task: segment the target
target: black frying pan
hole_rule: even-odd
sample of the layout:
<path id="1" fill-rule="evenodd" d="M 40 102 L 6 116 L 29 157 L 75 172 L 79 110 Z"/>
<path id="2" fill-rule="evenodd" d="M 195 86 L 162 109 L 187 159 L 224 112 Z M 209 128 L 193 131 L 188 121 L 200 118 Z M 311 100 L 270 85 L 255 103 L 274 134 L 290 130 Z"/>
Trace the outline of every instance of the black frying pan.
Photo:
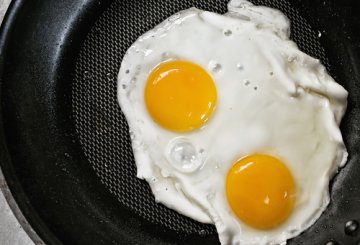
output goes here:
<path id="1" fill-rule="evenodd" d="M 226 11 L 226 0 L 187 0 L 139 1 L 41 0 L 14 0 L 1 27 L 0 46 L 1 109 L 0 114 L 0 164 L 10 188 L 21 210 L 40 237 L 48 244 L 218 244 L 218 238 L 213 226 L 201 224 L 178 214 L 155 202 L 146 183 L 135 178 L 136 169 L 132 155 L 127 125 L 116 101 L 116 77 L 124 52 L 137 37 L 177 11 L 193 6 L 221 13 Z M 350 156 L 349 161 L 331 183 L 331 204 L 317 222 L 300 236 L 290 240 L 289 244 L 332 244 L 360 244 L 360 233 L 357 229 L 357 223 L 360 219 L 360 164 L 359 160 L 360 110 L 360 59 L 360 7 L 356 0 L 342 1 L 304 0 L 285 1 L 256 0 L 252 2 L 279 8 L 292 20 L 292 37 L 305 52 L 320 59 L 326 65 L 333 77 L 349 91 L 349 106 L 341 127 Z"/>

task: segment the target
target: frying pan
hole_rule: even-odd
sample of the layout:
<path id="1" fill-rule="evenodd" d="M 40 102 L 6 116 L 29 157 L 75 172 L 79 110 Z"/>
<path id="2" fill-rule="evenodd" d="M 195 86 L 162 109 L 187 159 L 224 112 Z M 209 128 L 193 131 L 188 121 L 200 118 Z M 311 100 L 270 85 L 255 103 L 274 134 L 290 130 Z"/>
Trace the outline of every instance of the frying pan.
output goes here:
<path id="1" fill-rule="evenodd" d="M 0 164 L 7 182 L 18 205 L 32 227 L 46 244 L 219 244 L 214 226 L 201 224 L 183 216 L 155 202 L 147 183 L 135 178 L 136 170 L 133 158 L 127 124 L 116 101 L 116 77 L 124 52 L 137 37 L 177 11 L 194 6 L 203 9 L 221 13 L 226 11 L 226 0 L 165 0 L 161 1 L 91 0 L 13 0 L 1 28 L 0 51 L 1 108 L 0 115 Z M 331 203 L 316 223 L 301 235 L 289 241 L 289 244 L 360 244 L 360 236 L 357 228 L 360 217 L 360 165 L 359 161 L 360 77 L 360 33 L 359 5 L 356 0 L 342 1 L 302 0 L 287 1 L 253 0 L 253 3 L 278 8 L 288 16 L 292 24 L 292 37 L 303 51 L 321 60 L 335 79 L 349 91 L 348 110 L 340 127 L 350 156 L 347 164 L 330 183 Z"/>

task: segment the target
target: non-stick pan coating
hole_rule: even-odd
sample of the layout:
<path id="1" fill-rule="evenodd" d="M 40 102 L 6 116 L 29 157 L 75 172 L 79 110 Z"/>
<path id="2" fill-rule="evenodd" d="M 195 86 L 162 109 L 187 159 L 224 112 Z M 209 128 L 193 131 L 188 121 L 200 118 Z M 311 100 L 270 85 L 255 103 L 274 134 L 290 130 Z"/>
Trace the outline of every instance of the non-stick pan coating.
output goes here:
<path id="1" fill-rule="evenodd" d="M 139 36 L 176 12 L 193 6 L 218 13 L 225 13 L 227 1 L 219 0 L 207 1 L 203 0 L 123 1 L 119 0 L 95 6 L 97 2 L 87 7 L 94 12 L 85 14 L 79 20 L 64 26 L 64 33 L 68 28 L 70 34 L 57 44 L 60 53 L 55 59 L 53 69 L 49 74 L 51 78 L 41 78 L 41 69 L 36 64 L 27 69 L 25 64 L 19 70 L 27 75 L 20 75 L 22 82 L 10 64 L 16 59 L 29 62 L 40 52 L 43 56 L 53 56 L 50 51 L 46 54 L 33 42 L 25 58 L 14 57 L 16 45 L 11 45 L 4 72 L 4 80 L 2 101 L 6 143 L 12 163 L 4 166 L 9 169 L 14 164 L 14 172 L 9 171 L 9 177 L 12 173 L 19 178 L 19 188 L 12 188 L 16 192 L 25 191 L 32 210 L 51 232 L 44 228 L 38 228 L 40 233 L 54 233 L 61 242 L 82 244 L 91 241 L 98 244 L 144 243 L 195 243 L 207 241 L 210 245 L 218 243 L 215 227 L 196 222 L 156 203 L 147 183 L 136 178 L 136 170 L 127 123 L 118 105 L 116 95 L 116 79 L 124 53 Z M 324 244 L 332 239 L 347 244 L 357 243 L 358 231 L 348 235 L 343 231 L 347 220 L 360 220 L 360 213 L 355 207 L 360 204 L 360 192 L 358 185 L 360 177 L 360 169 L 356 164 L 359 133 L 357 124 L 359 116 L 358 109 L 359 92 L 356 67 L 358 54 L 354 50 L 348 51 L 352 46 L 343 42 L 343 35 L 356 36 L 356 34 L 341 33 L 339 26 L 329 27 L 340 17 L 340 12 L 331 11 L 338 6 L 334 2 L 312 1 L 262 0 L 252 0 L 253 3 L 280 9 L 291 20 L 291 37 L 303 51 L 321 60 L 337 81 L 350 91 L 349 110 L 342 126 L 346 144 L 351 155 L 348 165 L 337 178 L 332 189 L 332 204 L 316 224 L 301 236 L 292 240 L 289 244 Z M 87 31 L 77 36 L 76 31 L 81 28 Z M 51 155 L 47 160 L 42 157 L 42 153 Z M 66 227 L 65 216 L 72 228 Z M 22 38 L 27 38 L 32 35 L 26 32 Z M 88 238 L 79 234 L 86 231 Z M 107 194 L 97 196 L 98 191 Z M 40 77 L 44 82 L 34 81 Z M 41 159 L 41 163 L 35 163 L 36 159 Z M 92 10 L 98 7 L 104 11 Z M 56 209 L 58 202 L 62 208 Z M 74 231 L 80 235 L 78 240 Z M 329 33 L 336 28 L 336 33 Z"/>

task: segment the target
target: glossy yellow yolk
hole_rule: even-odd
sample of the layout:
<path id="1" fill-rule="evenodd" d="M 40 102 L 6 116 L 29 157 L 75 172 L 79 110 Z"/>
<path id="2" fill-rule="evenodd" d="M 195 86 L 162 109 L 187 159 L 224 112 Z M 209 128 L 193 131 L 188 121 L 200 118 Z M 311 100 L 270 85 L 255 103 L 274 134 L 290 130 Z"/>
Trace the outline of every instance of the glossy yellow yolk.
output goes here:
<path id="1" fill-rule="evenodd" d="M 226 193 L 229 205 L 240 220 L 253 227 L 259 229 L 270 229 L 276 227 L 286 220 L 292 211 L 294 203 L 294 180 L 288 168 L 280 160 L 268 155 L 255 154 L 248 156 L 237 161 L 232 167 L 228 173 L 226 181 Z"/>
<path id="2" fill-rule="evenodd" d="M 209 118 L 214 110 L 216 104 L 217 96 L 215 84 L 209 74 L 201 67 L 193 63 L 186 61 L 182 61 L 177 60 L 163 63 L 159 65 L 152 71 L 147 80 L 144 96 L 147 109 L 153 120 L 166 129 L 179 132 L 184 132 L 192 130 L 202 126 Z"/>

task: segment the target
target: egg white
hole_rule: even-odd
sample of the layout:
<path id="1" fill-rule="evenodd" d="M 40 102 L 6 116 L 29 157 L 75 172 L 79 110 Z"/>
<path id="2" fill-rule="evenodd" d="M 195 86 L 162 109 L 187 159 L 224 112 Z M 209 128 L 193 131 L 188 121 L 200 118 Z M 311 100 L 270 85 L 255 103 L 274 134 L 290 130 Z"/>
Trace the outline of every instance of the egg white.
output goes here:
<path id="1" fill-rule="evenodd" d="M 223 16 L 193 8 L 177 13 L 140 37 L 128 50 L 123 59 L 118 78 L 118 100 L 129 124 L 137 170 L 137 177 L 144 179 L 148 182 L 157 201 L 183 214 L 201 222 L 215 224 L 222 244 L 258 244 L 281 243 L 297 235 L 314 223 L 329 203 L 328 185 L 329 180 L 346 161 L 347 154 L 338 125 L 346 109 L 347 91 L 329 76 L 319 61 L 301 52 L 293 42 L 289 40 L 289 20 L 279 11 L 265 7 L 257 6 L 242 0 L 232 0 L 228 6 L 229 12 Z M 270 230 L 256 230 L 246 225 L 234 215 L 227 203 L 224 184 L 227 172 L 236 159 L 254 153 L 266 153 L 282 159 L 293 175 L 296 185 L 296 203 L 292 214 L 281 226 Z M 215 112 L 203 128 L 187 133 L 175 133 L 160 127 L 149 116 L 144 101 L 144 87 L 148 76 L 152 69 L 160 63 L 175 59 L 188 60 L 201 66 L 213 77 L 217 90 L 218 101 Z M 189 141 L 203 157 L 203 164 L 195 171 L 189 173 L 180 171 L 173 164 L 169 155 L 169 146 L 183 139 Z"/>

